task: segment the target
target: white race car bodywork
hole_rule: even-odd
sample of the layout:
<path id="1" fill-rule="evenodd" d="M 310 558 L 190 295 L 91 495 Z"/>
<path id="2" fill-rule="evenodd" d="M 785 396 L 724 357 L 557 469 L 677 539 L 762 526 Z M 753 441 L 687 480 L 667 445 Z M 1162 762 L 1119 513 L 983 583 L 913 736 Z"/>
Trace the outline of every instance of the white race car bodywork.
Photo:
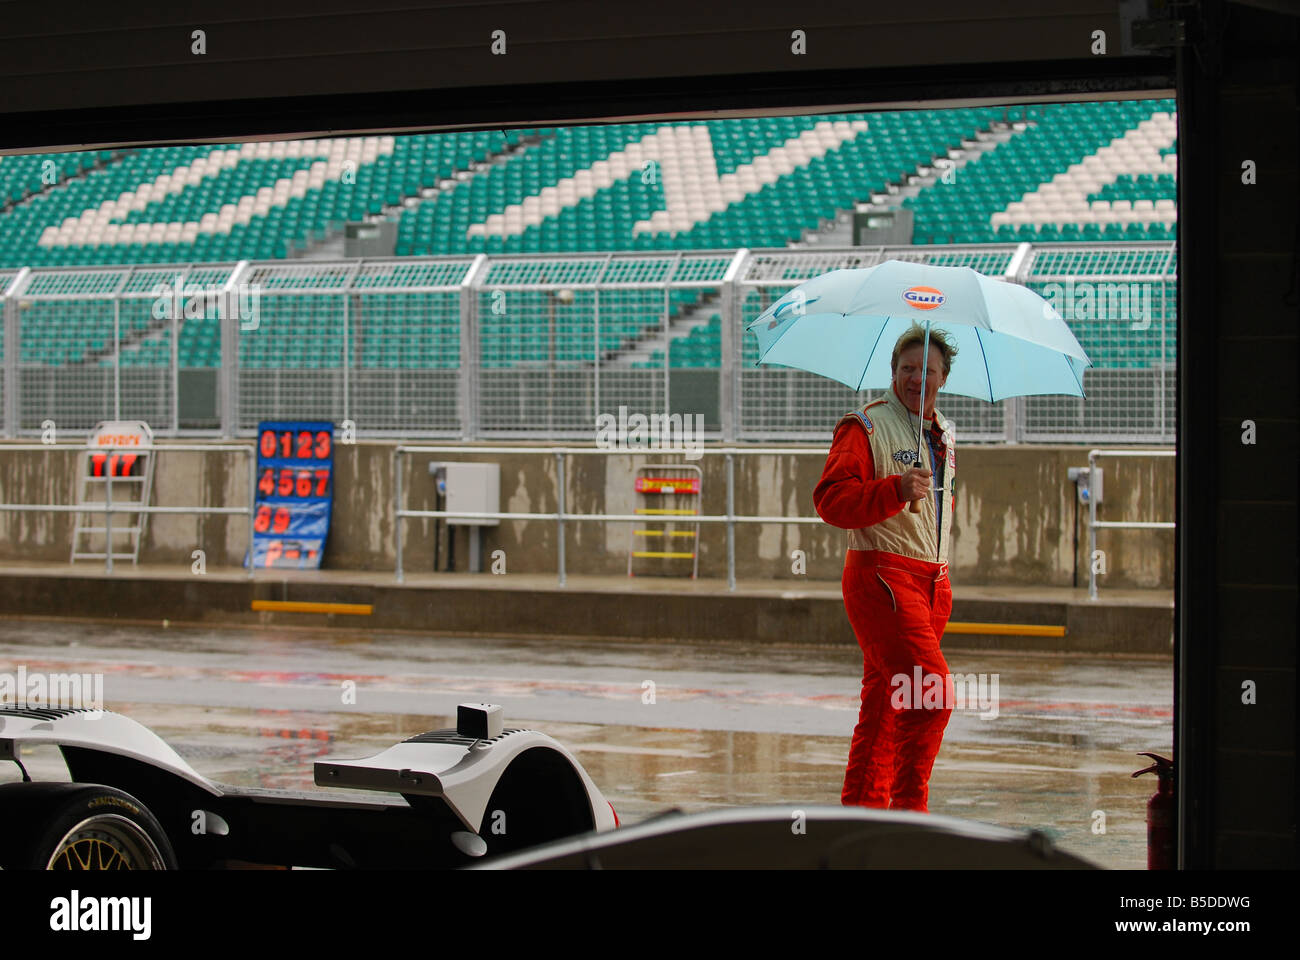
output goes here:
<path id="1" fill-rule="evenodd" d="M 26 711 L 0 712 L 0 760 L 17 758 L 19 746 L 42 744 L 85 748 L 141 761 L 171 773 L 216 796 L 224 794 L 220 786 L 199 774 L 164 741 L 145 726 L 123 715 L 104 710 L 75 710 L 60 708 L 32 708 Z"/>
<path id="2" fill-rule="evenodd" d="M 501 727 L 499 706 L 463 703 L 458 709 L 458 729 L 436 730 L 407 739 L 365 759 L 322 759 L 315 764 L 315 784 L 342 790 L 308 791 L 276 790 L 220 784 L 198 773 L 162 739 L 137 721 L 107 710 L 0 706 L 0 760 L 20 763 L 23 746 L 52 745 L 61 749 L 73 783 L 101 785 L 124 792 L 152 812 L 170 839 L 181 868 L 231 861 L 291 865 L 395 868 L 463 865 L 469 859 L 496 856 L 576 833 L 611 830 L 618 825 L 613 809 L 572 754 L 544 733 Z M 35 795 L 22 784 L 0 784 L 9 798 Z"/>
<path id="3" fill-rule="evenodd" d="M 351 760 L 331 758 L 315 762 L 315 784 L 442 798 L 470 832 L 480 833 L 494 787 L 512 761 L 526 750 L 539 747 L 555 751 L 571 763 L 592 801 L 592 815 L 597 831 L 612 829 L 615 825 L 613 810 L 575 758 L 551 738 L 532 730 L 512 730 L 490 740 L 479 740 L 470 744 L 403 741 L 370 758 Z"/>

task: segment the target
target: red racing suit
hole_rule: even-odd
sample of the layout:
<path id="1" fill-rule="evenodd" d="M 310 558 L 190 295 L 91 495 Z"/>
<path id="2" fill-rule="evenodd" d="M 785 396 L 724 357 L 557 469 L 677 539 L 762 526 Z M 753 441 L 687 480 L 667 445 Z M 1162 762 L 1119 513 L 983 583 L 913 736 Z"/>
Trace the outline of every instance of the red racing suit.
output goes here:
<path id="1" fill-rule="evenodd" d="M 842 577 L 844 604 L 864 657 L 860 713 L 852 737 L 841 799 L 843 804 L 928 812 L 928 781 L 953 705 L 952 681 L 939 643 L 953 607 L 946 558 L 935 560 L 934 538 L 923 552 L 929 559 L 876 549 L 848 549 Z M 821 479 L 813 492 L 817 514 L 829 524 L 850 530 L 850 545 L 872 542 L 861 535 L 877 524 L 894 524 L 878 529 L 889 544 L 919 542 L 916 515 L 898 517 L 908 506 L 899 496 L 899 472 L 911 464 L 905 450 L 892 454 L 902 464 L 877 471 L 869 430 L 878 433 L 882 419 L 907 413 L 896 399 L 874 403 L 839 423 Z M 955 471 L 951 433 L 940 430 L 941 417 L 937 414 L 928 436 L 934 485 L 940 501 L 922 515 L 930 519 L 955 506 L 950 478 Z M 926 677 L 932 694 L 924 702 L 915 681 Z M 911 455 L 915 455 L 915 417 L 913 413 Z M 951 466 L 946 483 L 941 479 L 943 466 Z"/>

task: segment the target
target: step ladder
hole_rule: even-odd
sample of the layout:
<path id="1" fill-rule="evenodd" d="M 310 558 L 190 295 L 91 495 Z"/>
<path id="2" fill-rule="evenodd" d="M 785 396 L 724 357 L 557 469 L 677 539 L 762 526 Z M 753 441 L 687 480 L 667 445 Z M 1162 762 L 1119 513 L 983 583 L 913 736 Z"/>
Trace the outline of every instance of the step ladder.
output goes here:
<path id="1" fill-rule="evenodd" d="M 692 465 L 654 465 L 637 468 L 633 484 L 636 496 L 634 513 L 648 519 L 633 526 L 628 558 L 628 577 L 634 576 L 634 559 L 660 560 L 659 571 L 669 569 L 679 561 L 691 559 L 691 578 L 696 580 L 698 573 L 699 522 L 692 524 L 680 518 L 701 515 L 702 470 Z M 643 549 L 638 549 L 638 543 L 646 540 Z"/>
<path id="2" fill-rule="evenodd" d="M 154 466 L 152 429 L 143 421 L 106 421 L 97 425 L 89 440 L 90 449 L 81 453 L 78 466 L 78 496 L 71 560 L 105 560 L 110 571 L 113 559 L 137 563 L 148 514 L 131 510 L 130 506 L 148 506 L 150 501 Z M 111 520 L 104 508 L 109 503 L 110 477 L 113 512 Z M 128 537 L 129 549 L 118 549 L 121 537 Z"/>

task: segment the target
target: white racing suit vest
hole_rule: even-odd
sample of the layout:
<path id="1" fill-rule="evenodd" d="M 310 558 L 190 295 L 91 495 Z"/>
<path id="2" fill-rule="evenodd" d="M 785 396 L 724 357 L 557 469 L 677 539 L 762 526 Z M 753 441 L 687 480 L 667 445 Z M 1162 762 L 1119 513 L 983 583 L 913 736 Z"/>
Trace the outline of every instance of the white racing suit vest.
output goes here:
<path id="1" fill-rule="evenodd" d="M 902 511 L 874 525 L 848 531 L 848 547 L 852 550 L 879 550 L 932 563 L 946 563 L 949 555 L 954 498 L 955 452 L 952 424 L 936 409 L 933 417 L 944 434 L 944 452 L 935 458 L 932 481 L 934 491 L 942 484 L 941 509 L 937 507 L 934 492 L 921 500 L 919 513 L 913 514 L 906 505 Z M 841 418 L 835 427 L 846 421 L 855 421 L 868 435 L 877 480 L 905 473 L 917 458 L 917 417 L 907 410 L 891 387 L 885 397 Z M 922 442 L 924 465 L 929 469 L 929 439 L 931 420 L 925 419 L 924 425 L 927 436 Z"/>

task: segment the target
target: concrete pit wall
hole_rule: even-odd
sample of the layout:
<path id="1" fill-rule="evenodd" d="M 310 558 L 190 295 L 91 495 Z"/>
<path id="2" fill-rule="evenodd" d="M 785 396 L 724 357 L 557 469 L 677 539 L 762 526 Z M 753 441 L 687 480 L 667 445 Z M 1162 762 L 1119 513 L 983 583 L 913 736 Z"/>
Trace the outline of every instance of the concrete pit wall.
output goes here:
<path id="1" fill-rule="evenodd" d="M 952 573 L 953 583 L 1071 586 L 1074 485 L 1067 480 L 1067 468 L 1088 465 L 1086 446 L 967 446 L 959 448 Z M 335 445 L 335 503 L 324 563 L 328 568 L 379 571 L 395 568 L 393 442 L 361 442 Z M 839 579 L 846 534 L 825 525 L 737 524 L 735 537 L 736 575 L 741 580 Z M 403 456 L 406 509 L 437 509 L 429 461 L 498 462 L 501 466 L 501 509 L 506 512 L 553 512 L 556 508 L 557 459 L 551 454 L 478 454 L 468 445 L 461 454 Z M 825 461 L 824 451 L 735 457 L 736 515 L 815 516 L 811 496 Z M 153 501 L 155 505 L 243 506 L 248 502 L 248 460 L 238 453 L 164 452 L 157 454 Z M 248 518 L 156 515 L 149 518 L 140 561 L 192 565 L 194 550 L 203 550 L 208 567 L 242 565 L 247 542 Z M 1172 457 L 1102 459 L 1105 481 L 1101 520 L 1175 520 L 1175 461 Z M 637 465 L 684 462 L 679 456 L 618 454 L 571 456 L 566 461 L 566 513 L 631 513 L 635 504 L 632 480 Z M 1173 589 L 1174 531 L 1170 530 L 1102 530 L 1097 534 L 1106 587 Z M 0 442 L 0 502 L 72 504 L 76 498 L 76 451 L 6 452 Z M 0 513 L 0 562 L 69 560 L 73 515 L 4 511 Z M 555 522 L 507 520 L 483 533 L 483 565 L 489 570 L 494 551 L 503 550 L 507 573 L 554 573 L 558 560 Z M 620 574 L 626 572 L 630 524 L 569 522 L 565 529 L 566 567 L 570 574 Z M 406 519 L 402 561 L 409 572 L 434 570 L 435 528 L 444 536 L 438 554 L 446 566 L 445 530 L 432 519 Z M 726 577 L 726 526 L 703 524 L 700 531 L 700 577 Z M 726 461 L 722 455 L 703 457 L 703 512 L 720 515 L 726 513 Z M 1087 510 L 1081 503 L 1078 520 L 1078 585 L 1088 584 Z M 455 569 L 468 570 L 468 530 L 454 529 Z M 683 571 L 689 561 L 638 561 L 638 573 Z"/>

